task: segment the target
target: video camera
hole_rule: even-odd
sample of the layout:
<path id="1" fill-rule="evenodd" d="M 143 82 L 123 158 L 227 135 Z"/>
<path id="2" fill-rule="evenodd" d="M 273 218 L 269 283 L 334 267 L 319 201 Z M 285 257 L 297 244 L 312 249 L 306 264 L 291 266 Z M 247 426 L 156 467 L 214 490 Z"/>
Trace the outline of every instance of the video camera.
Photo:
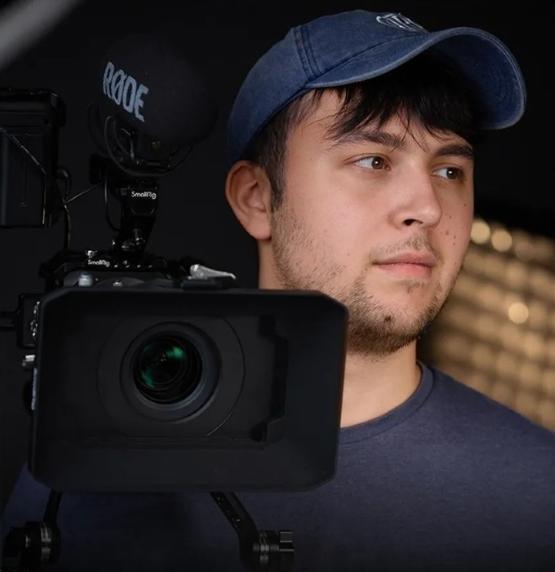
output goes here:
<path id="1" fill-rule="evenodd" d="M 48 227 L 64 216 L 66 230 L 64 248 L 40 266 L 39 273 L 45 281 L 45 293 L 21 294 L 16 312 L 3 313 L 17 333 L 18 346 L 29 350 L 22 365 L 32 373 L 32 431 L 29 464 L 33 476 L 53 489 L 44 520 L 10 532 L 5 549 L 6 566 L 33 569 L 57 557 L 56 513 L 62 492 L 95 491 L 177 491 L 189 489 L 208 490 L 239 534 L 243 561 L 254 570 L 289 569 L 293 553 L 291 532 L 259 532 L 235 495 L 217 490 L 302 490 L 322 484 L 334 475 L 339 424 L 347 315 L 345 306 L 317 292 L 237 289 L 232 273 L 210 268 L 196 258 L 168 259 L 145 251 L 159 200 L 158 179 L 182 164 L 192 146 L 208 134 L 215 120 L 215 109 L 208 102 L 203 85 L 187 63 L 157 40 L 134 36 L 115 47 L 103 69 L 101 104 L 90 108 L 91 130 L 102 152 L 90 157 L 91 190 L 101 188 L 121 205 L 120 221 L 109 250 L 71 251 L 69 203 L 83 194 L 68 197 L 69 173 L 57 165 L 58 132 L 65 119 L 61 97 L 47 90 L 0 90 L 0 227 Z M 168 109 L 183 109 L 177 122 Z M 142 61 L 134 59 L 138 44 Z"/>

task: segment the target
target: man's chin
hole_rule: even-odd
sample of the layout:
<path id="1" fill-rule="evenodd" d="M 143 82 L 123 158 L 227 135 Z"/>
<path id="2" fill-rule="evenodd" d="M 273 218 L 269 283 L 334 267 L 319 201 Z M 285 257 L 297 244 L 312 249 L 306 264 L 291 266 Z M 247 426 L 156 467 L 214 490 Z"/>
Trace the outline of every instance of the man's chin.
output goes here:
<path id="1" fill-rule="evenodd" d="M 375 324 L 366 324 L 358 322 L 357 324 L 350 323 L 347 336 L 347 351 L 350 353 L 359 353 L 380 355 L 382 356 L 392 354 L 416 340 L 420 335 L 426 324 L 415 324 L 411 327 L 401 328 L 385 324 L 381 327 Z"/>

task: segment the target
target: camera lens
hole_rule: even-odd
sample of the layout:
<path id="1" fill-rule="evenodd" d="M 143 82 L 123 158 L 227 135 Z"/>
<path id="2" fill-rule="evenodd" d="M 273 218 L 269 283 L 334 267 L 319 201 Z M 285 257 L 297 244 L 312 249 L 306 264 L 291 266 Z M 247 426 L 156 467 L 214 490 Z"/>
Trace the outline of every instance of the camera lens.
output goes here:
<path id="1" fill-rule="evenodd" d="M 202 363 L 200 355 L 194 344 L 181 336 L 169 335 L 158 335 L 141 345 L 137 353 L 133 370 L 135 383 L 141 394 L 151 401 L 162 404 L 171 404 L 181 401 L 191 394 L 197 386 L 200 380 L 202 371 Z"/>

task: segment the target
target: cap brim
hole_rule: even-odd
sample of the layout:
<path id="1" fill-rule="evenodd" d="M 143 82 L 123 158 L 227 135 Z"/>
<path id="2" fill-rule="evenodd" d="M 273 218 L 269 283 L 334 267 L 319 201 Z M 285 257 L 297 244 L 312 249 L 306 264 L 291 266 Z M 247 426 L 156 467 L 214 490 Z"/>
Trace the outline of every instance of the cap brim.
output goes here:
<path id="1" fill-rule="evenodd" d="M 464 77 L 482 106 L 483 120 L 480 126 L 485 129 L 501 129 L 515 124 L 523 115 L 526 102 L 526 92 L 524 80 L 518 64 L 506 46 L 494 36 L 480 29 L 460 27 L 424 35 L 417 34 L 383 43 L 358 54 L 306 84 L 305 90 L 316 88 L 339 86 L 354 83 L 376 77 L 394 69 L 411 59 L 431 48 L 447 57 Z"/>

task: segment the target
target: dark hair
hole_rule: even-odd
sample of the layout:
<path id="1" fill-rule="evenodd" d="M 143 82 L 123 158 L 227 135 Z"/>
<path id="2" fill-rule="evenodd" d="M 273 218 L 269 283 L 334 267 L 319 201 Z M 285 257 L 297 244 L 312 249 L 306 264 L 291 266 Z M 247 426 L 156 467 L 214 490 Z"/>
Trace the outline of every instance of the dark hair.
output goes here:
<path id="1" fill-rule="evenodd" d="M 480 108 L 466 82 L 449 63 L 431 50 L 388 73 L 357 83 L 342 86 L 313 90 L 298 98 L 276 114 L 250 144 L 245 158 L 264 166 L 272 186 L 272 209 L 278 209 L 283 201 L 284 181 L 283 167 L 288 133 L 314 111 L 325 91 L 335 91 L 343 103 L 329 132 L 330 138 L 337 138 L 362 128 L 376 121 L 379 128 L 397 113 L 406 121 L 406 128 L 410 131 L 410 120 L 417 120 L 431 133 L 452 132 L 460 136 L 473 145 L 479 141 L 481 133 L 478 127 L 481 117 Z"/>

